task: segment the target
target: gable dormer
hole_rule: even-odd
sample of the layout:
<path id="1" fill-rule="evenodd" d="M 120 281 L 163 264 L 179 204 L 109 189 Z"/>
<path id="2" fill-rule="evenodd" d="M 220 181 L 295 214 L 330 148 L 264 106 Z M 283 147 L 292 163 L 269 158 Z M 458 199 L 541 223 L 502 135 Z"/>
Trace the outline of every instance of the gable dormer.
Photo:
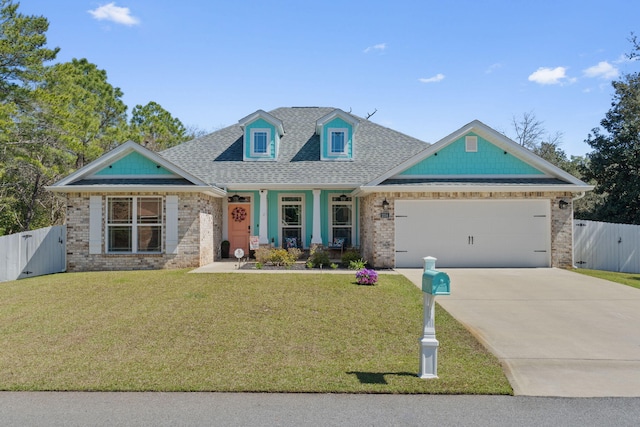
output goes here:
<path id="1" fill-rule="evenodd" d="M 243 161 L 277 161 L 280 138 L 284 133 L 283 125 L 282 121 L 262 110 L 259 110 L 254 113 L 240 120 L 239 123 L 243 131 Z"/>
<path id="2" fill-rule="evenodd" d="M 355 138 L 354 136 L 359 122 L 356 118 L 338 109 L 337 109 L 316 121 L 316 134 L 320 136 L 321 160 L 325 161 L 330 160 L 353 160 L 355 156 L 354 144 Z"/>

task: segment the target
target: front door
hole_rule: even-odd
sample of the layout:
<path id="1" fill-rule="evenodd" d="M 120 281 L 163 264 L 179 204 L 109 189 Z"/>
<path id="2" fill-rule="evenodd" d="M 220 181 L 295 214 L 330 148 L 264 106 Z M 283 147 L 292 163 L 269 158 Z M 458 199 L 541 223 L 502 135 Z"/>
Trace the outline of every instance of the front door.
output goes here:
<path id="1" fill-rule="evenodd" d="M 248 256 L 249 252 L 249 239 L 251 232 L 250 205 L 245 203 L 243 204 L 238 204 L 230 203 L 228 206 L 228 237 L 230 244 L 230 254 L 232 257 L 235 250 L 239 248 L 243 249 L 244 253 Z"/>

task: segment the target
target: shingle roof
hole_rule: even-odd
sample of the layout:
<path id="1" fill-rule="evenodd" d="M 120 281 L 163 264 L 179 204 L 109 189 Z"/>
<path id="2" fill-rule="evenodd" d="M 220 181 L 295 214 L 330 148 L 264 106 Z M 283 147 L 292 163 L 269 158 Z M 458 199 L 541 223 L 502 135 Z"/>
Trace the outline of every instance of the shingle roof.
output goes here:
<path id="1" fill-rule="evenodd" d="M 236 124 L 164 151 L 160 155 L 209 184 L 219 186 L 240 186 L 244 184 L 295 184 L 319 186 L 345 184 L 345 187 L 363 185 L 426 149 L 429 144 L 356 116 L 360 122 L 355 137 L 355 155 L 353 161 L 320 161 L 320 137 L 314 133 L 317 120 L 335 110 L 335 108 L 315 107 L 276 108 L 268 113 L 283 121 L 285 133 L 281 138 L 278 159 L 273 162 L 243 161 L 243 133 L 240 125 Z"/>

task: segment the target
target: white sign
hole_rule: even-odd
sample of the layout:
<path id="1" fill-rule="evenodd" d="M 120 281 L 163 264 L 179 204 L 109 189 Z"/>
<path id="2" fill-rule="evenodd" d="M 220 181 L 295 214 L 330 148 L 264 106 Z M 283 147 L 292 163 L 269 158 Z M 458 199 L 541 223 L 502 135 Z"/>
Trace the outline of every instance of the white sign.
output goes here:
<path id="1" fill-rule="evenodd" d="M 244 257 L 244 250 L 241 248 L 237 248 L 234 252 L 235 257 L 239 259 L 243 257 Z"/>
<path id="2" fill-rule="evenodd" d="M 259 249 L 259 236 L 250 236 L 249 241 L 250 239 L 250 250 L 255 250 Z"/>

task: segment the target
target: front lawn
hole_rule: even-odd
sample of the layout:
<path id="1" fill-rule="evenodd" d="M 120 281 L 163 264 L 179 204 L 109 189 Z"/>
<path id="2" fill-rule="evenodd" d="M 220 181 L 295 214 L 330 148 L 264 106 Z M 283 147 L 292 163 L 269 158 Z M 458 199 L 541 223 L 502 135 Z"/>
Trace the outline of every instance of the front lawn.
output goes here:
<path id="1" fill-rule="evenodd" d="M 438 306 L 436 312 L 436 330 L 440 346 L 438 356 L 438 379 L 424 381 L 416 376 L 419 368 L 419 342 L 422 332 L 422 292 L 401 275 L 381 275 L 377 286 L 357 286 L 353 275 L 311 274 L 188 274 L 186 270 L 57 274 L 0 284 L 0 390 L 192 391 L 502 394 L 513 393 L 496 358 L 489 354 L 465 329 Z"/>
<path id="2" fill-rule="evenodd" d="M 586 275 L 603 279 L 640 289 L 640 274 L 634 273 L 621 273 L 601 270 L 579 269 L 573 269 L 572 271 Z"/>

